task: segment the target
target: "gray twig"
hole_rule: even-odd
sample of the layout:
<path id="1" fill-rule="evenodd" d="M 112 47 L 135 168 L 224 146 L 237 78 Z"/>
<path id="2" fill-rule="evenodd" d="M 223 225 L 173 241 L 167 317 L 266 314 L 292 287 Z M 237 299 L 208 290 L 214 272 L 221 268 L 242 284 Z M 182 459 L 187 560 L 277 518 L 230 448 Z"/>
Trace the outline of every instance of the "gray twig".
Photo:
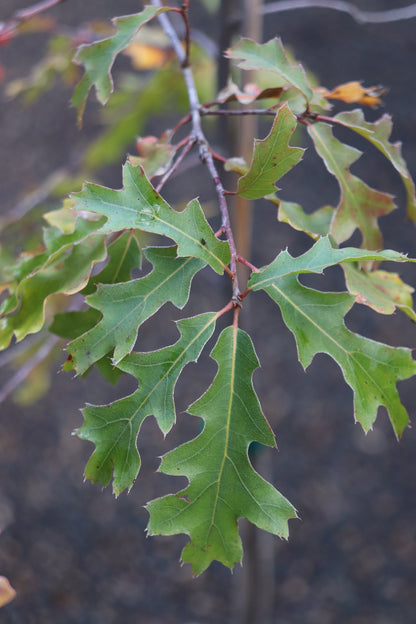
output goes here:
<path id="1" fill-rule="evenodd" d="M 343 0 L 283 0 L 276 2 L 272 2 L 264 6 L 262 10 L 263 15 L 289 11 L 298 9 L 319 8 L 323 8 L 343 12 L 348 14 L 356 21 L 361 24 L 372 23 L 385 23 L 411 19 L 416 17 L 416 3 L 403 7 L 382 11 L 363 11 L 351 3 Z"/>
<path id="2" fill-rule="evenodd" d="M 64 166 L 53 172 L 35 189 L 29 193 L 10 210 L 0 217 L 0 230 L 18 221 L 34 208 L 48 198 L 52 191 L 62 182 L 67 178 L 71 171 L 71 167 Z"/>
<path id="3" fill-rule="evenodd" d="M 57 343 L 59 342 L 60 338 L 56 336 L 51 336 L 25 364 L 21 366 L 17 372 L 12 376 L 0 390 L 0 404 L 25 380 L 38 364 L 39 364 L 46 358 Z"/>
<path id="4" fill-rule="evenodd" d="M 230 268 L 233 275 L 233 301 L 237 303 L 240 292 L 238 287 L 237 270 L 237 253 L 234 240 L 223 186 L 214 163 L 213 157 L 209 148 L 208 142 L 203 132 L 201 124 L 200 103 L 191 67 L 185 66 L 187 59 L 185 52 L 175 30 L 166 14 L 160 14 L 158 18 L 162 27 L 169 38 L 181 66 L 187 90 L 190 108 L 192 123 L 192 132 L 198 144 L 200 160 L 207 166 L 216 189 L 222 218 L 222 225 L 226 234 L 230 246 L 231 254 L 231 259 Z M 151 0 L 153 6 L 159 7 L 163 6 L 160 0 Z"/>

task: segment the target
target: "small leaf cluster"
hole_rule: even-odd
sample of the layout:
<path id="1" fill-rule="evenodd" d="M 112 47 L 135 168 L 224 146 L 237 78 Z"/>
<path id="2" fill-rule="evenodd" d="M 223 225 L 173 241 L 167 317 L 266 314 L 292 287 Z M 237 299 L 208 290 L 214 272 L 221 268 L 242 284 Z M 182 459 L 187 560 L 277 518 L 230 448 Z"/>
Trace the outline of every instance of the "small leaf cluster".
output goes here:
<path id="1" fill-rule="evenodd" d="M 89 405 L 83 410 L 84 422 L 76 434 L 96 446 L 84 471 L 87 478 L 106 487 L 111 481 L 115 496 L 131 488 L 141 469 L 137 440 L 143 420 L 152 415 L 165 436 L 176 423 L 174 392 L 177 380 L 188 363 L 196 361 L 215 332 L 217 319 L 233 311 L 230 323 L 220 334 L 210 355 L 217 364 L 217 374 L 208 390 L 188 408 L 189 413 L 203 420 L 202 433 L 163 456 L 159 471 L 188 478 L 187 488 L 149 502 L 148 534 L 187 534 L 190 539 L 181 556 L 199 575 L 215 559 L 230 567 L 242 560 L 242 546 L 238 531 L 238 518 L 246 518 L 262 530 L 287 538 L 289 521 L 297 512 L 285 497 L 254 470 L 247 451 L 252 442 L 275 447 L 274 435 L 263 414 L 251 377 L 259 364 L 250 336 L 237 325 L 245 297 L 263 290 L 280 310 L 285 324 L 295 338 L 300 363 L 307 368 L 317 353 L 327 353 L 338 365 L 354 396 L 354 417 L 367 432 L 373 426 L 380 406 L 386 407 L 395 435 L 400 438 L 409 420 L 396 388 L 398 382 L 416 375 L 416 363 L 409 348 L 385 345 L 348 330 L 344 318 L 356 302 L 384 314 L 392 314 L 397 308 L 416 321 L 410 289 L 395 272 L 378 268 L 381 262 L 411 263 L 406 254 L 384 249 L 379 219 L 396 208 L 393 197 L 369 186 L 350 170 L 362 153 L 333 134 L 338 125 L 362 137 L 385 156 L 402 179 L 407 195 L 407 218 L 416 222 L 415 187 L 401 154 L 400 144 L 390 142 L 392 123 L 387 114 L 375 122 L 367 122 L 361 108 L 329 116 L 330 98 L 351 99 L 351 89 L 341 85 L 336 91 L 313 88 L 302 66 L 290 63 L 279 38 L 260 44 L 245 38 L 225 53 L 239 68 L 261 74 L 262 84 L 249 93 L 232 83 L 210 103 L 201 106 L 191 95 L 192 62 L 182 65 L 190 96 L 190 112 L 171 133 L 141 140 L 142 154 L 124 163 L 122 189 L 116 190 L 89 183 L 67 200 L 61 210 L 48 214 L 42 249 L 21 257 L 9 270 L 2 288 L 8 293 L 1 306 L 0 345 L 3 349 L 48 326 L 49 331 L 69 341 L 64 369 L 85 376 L 94 366 L 111 382 L 124 373 L 138 380 L 135 392 L 108 405 Z M 311 237 L 310 249 L 296 258 L 284 249 L 265 267 L 255 267 L 236 250 L 225 201 L 229 193 L 252 200 L 266 198 L 280 220 Z M 118 55 L 139 39 L 141 29 L 152 20 L 171 11 L 156 2 L 139 13 L 114 19 L 115 32 L 104 40 L 82 45 L 74 59 L 85 71 L 73 97 L 80 124 L 88 95 L 93 87 L 101 104 L 105 104 L 113 91 L 112 67 Z M 237 172 L 235 188 L 225 192 L 200 126 L 206 116 L 225 113 L 217 107 L 235 101 L 242 107 L 259 103 L 258 115 L 272 120 L 266 138 L 255 140 L 250 164 L 235 158 L 220 158 L 226 169 Z M 140 352 L 140 327 L 168 302 L 182 311 L 190 298 L 193 280 L 205 266 L 230 281 L 230 295 L 223 308 L 176 321 L 179 335 L 177 342 L 151 352 Z M 278 181 L 302 160 L 304 149 L 291 144 L 296 128 L 306 129 L 318 156 L 339 185 L 338 205 L 324 206 L 314 212 L 279 198 Z M 182 211 L 171 206 L 161 194 L 164 184 L 193 148 L 209 168 L 221 208 L 221 228 L 214 232 L 197 198 L 192 198 Z M 338 264 L 346 275 L 344 292 L 327 292 L 307 287 L 298 281 L 303 273 L 319 274 Z M 143 234 L 164 236 L 169 246 L 151 246 L 142 251 Z M 248 283 L 240 289 L 235 265 L 240 262 L 251 269 Z M 368 103 L 368 93 L 355 82 L 354 101 Z M 191 129 L 187 137 L 174 144 L 175 132 L 190 123 Z M 358 230 L 363 247 L 348 246 L 348 241 Z M 65 295 L 66 309 L 57 310 L 52 302 Z M 82 294 L 82 307 L 71 307 L 75 294 Z M 151 271 L 137 277 L 144 258 Z M 179 69 L 173 65 L 171 71 L 176 77 Z"/>

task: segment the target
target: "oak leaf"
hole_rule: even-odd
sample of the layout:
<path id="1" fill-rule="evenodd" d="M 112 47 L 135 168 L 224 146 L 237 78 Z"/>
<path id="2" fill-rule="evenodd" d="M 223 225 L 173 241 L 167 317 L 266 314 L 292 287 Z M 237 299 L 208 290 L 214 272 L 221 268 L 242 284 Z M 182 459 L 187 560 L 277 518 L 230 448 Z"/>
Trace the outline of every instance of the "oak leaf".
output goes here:
<path id="1" fill-rule="evenodd" d="M 357 103 L 375 108 L 382 104 L 381 97 L 386 94 L 387 90 L 381 85 L 369 87 L 363 87 L 361 81 L 351 81 L 337 86 L 331 92 L 324 88 L 318 89 L 318 90 L 326 99 L 334 99 L 343 101 L 347 103 Z"/>

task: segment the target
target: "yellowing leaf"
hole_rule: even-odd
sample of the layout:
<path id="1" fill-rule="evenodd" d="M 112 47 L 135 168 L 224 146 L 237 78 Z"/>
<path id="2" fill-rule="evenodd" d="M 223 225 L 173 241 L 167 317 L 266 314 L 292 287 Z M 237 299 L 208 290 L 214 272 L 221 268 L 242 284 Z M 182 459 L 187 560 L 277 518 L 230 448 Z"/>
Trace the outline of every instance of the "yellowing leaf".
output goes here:
<path id="1" fill-rule="evenodd" d="M 318 90 L 326 99 L 335 99 L 343 101 L 347 103 L 357 103 L 374 108 L 378 107 L 382 102 L 381 97 L 388 91 L 382 86 L 363 87 L 361 81 L 352 81 L 350 82 L 341 84 L 331 91 L 324 88 Z"/>
<path id="2" fill-rule="evenodd" d="M 227 86 L 221 90 L 217 97 L 216 102 L 225 103 L 237 101 L 241 104 L 250 104 L 257 100 L 273 98 L 278 99 L 284 89 L 281 87 L 274 87 L 263 89 L 252 83 L 245 85 L 242 92 L 237 85 L 231 80 L 229 80 Z"/>
<path id="3" fill-rule="evenodd" d="M 0 575 L 0 607 L 3 607 L 14 599 L 16 595 L 16 591 L 15 591 L 6 577 Z"/>
<path id="4" fill-rule="evenodd" d="M 359 134 L 365 138 L 385 156 L 400 175 L 406 189 L 407 199 L 407 216 L 415 222 L 416 220 L 416 207 L 415 186 L 404 159 L 401 153 L 401 142 L 391 143 L 390 138 L 392 131 L 392 121 L 390 115 L 383 115 L 380 119 L 373 123 L 366 121 L 364 117 L 363 112 L 359 109 L 351 111 L 344 111 L 333 118 L 336 123 L 348 128 Z"/>
<path id="5" fill-rule="evenodd" d="M 402 281 L 398 274 L 380 270 L 374 271 L 368 273 L 353 266 L 344 264 L 342 267 L 345 273 L 346 281 L 349 292 L 356 297 L 356 302 L 361 304 L 366 305 L 381 314 L 390 314 L 394 313 L 397 307 L 401 310 L 414 321 L 416 321 L 416 314 L 413 308 L 412 294 L 414 289 Z"/>
<path id="6" fill-rule="evenodd" d="M 70 234 L 74 232 L 75 228 L 76 221 L 79 215 L 73 210 L 67 206 L 64 205 L 62 208 L 55 210 L 49 212 L 43 215 L 44 219 L 48 222 L 49 225 L 54 226 L 59 229 L 66 234 Z"/>
<path id="7" fill-rule="evenodd" d="M 134 41 L 124 50 L 124 54 L 130 57 L 134 68 L 138 70 L 147 70 L 159 68 L 172 58 L 172 51 L 168 49 L 164 49 L 158 46 L 140 42 Z"/>
<path id="8" fill-rule="evenodd" d="M 348 240 L 357 228 L 361 231 L 363 242 L 363 247 L 370 249 L 382 249 L 382 235 L 378 223 L 378 219 L 396 209 L 392 196 L 369 187 L 364 181 L 351 173 L 350 167 L 361 155 L 360 151 L 335 139 L 329 124 L 317 123 L 308 127 L 308 132 L 314 143 L 315 149 L 324 162 L 329 172 L 336 177 L 340 188 L 340 200 L 331 224 L 330 232 L 338 243 Z"/>

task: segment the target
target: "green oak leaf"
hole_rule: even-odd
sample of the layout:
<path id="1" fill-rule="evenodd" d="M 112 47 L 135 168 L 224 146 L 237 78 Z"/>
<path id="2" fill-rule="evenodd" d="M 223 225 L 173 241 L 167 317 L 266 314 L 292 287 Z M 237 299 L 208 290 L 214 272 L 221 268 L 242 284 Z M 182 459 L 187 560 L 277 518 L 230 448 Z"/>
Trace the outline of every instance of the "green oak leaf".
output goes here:
<path id="1" fill-rule="evenodd" d="M 97 324 L 101 318 L 101 313 L 93 308 L 89 308 L 86 310 L 82 310 L 70 311 L 56 314 L 52 323 L 49 327 L 49 331 L 62 338 L 69 340 L 73 340 L 86 332 Z"/>
<path id="2" fill-rule="evenodd" d="M 90 235 L 82 244 L 73 246 L 66 256 L 59 256 L 52 264 L 48 264 L 42 269 L 24 279 L 19 286 L 18 290 L 20 305 L 17 312 L 0 320 L 0 348 L 7 348 L 14 333 L 18 342 L 28 334 L 37 332 L 44 326 L 46 305 L 50 296 L 61 293 L 66 294 L 73 294 L 83 289 L 89 278 L 92 267 L 95 263 L 103 261 L 106 257 L 105 237 L 101 235 Z"/>
<path id="3" fill-rule="evenodd" d="M 248 171 L 238 181 L 238 188 L 237 192 L 240 196 L 250 199 L 257 199 L 276 191 L 275 183 L 301 160 L 304 150 L 289 146 L 288 142 L 297 125 L 296 119 L 290 111 L 288 106 L 284 105 L 277 113 L 269 134 L 262 140 L 255 139 L 252 161 Z"/>
<path id="4" fill-rule="evenodd" d="M 357 109 L 352 111 L 346 111 L 336 115 L 333 119 L 335 123 L 345 126 L 359 134 L 365 138 L 384 154 L 401 176 L 407 195 L 407 216 L 414 221 L 416 221 L 416 209 L 415 186 L 401 153 L 401 142 L 391 143 L 389 140 L 392 130 L 392 121 L 390 116 L 386 114 L 374 123 L 366 122 L 362 109 Z"/>
<path id="5" fill-rule="evenodd" d="M 95 291 L 97 284 L 109 284 L 130 281 L 132 269 L 141 267 L 141 250 L 132 230 L 124 233 L 108 246 L 108 262 L 102 271 L 91 277 L 87 285 L 81 292 L 84 296 Z M 72 311 L 56 314 L 49 330 L 63 338 L 74 340 L 98 324 L 102 316 L 99 311 L 93 308 L 81 311 Z M 97 361 L 97 368 L 108 382 L 115 384 L 118 380 L 122 372 L 115 368 L 108 357 L 104 357 Z M 74 366 L 71 358 L 64 363 L 63 370 L 67 371 L 73 370 Z"/>
<path id="6" fill-rule="evenodd" d="M 109 284 L 129 281 L 131 278 L 131 273 L 133 269 L 141 268 L 142 254 L 137 240 L 132 231 L 125 232 L 109 245 L 108 250 L 108 262 L 102 271 L 91 277 L 87 286 L 83 291 L 84 296 L 89 294 L 95 290 L 97 284 Z"/>
<path id="7" fill-rule="evenodd" d="M 216 313 L 206 313 L 198 316 L 177 321 L 181 337 L 176 343 L 159 350 L 147 353 L 131 353 L 120 362 L 119 368 L 137 378 L 140 386 L 133 394 L 106 406 L 89 406 L 83 410 L 85 421 L 83 425 L 76 433 L 81 438 L 92 442 L 97 446 L 86 467 L 85 476 L 95 483 L 99 482 L 106 487 L 113 475 L 113 490 L 116 497 L 126 488 L 130 490 L 138 474 L 140 467 L 140 457 L 136 446 L 138 433 L 143 422 L 150 414 L 156 418 L 160 428 L 165 435 L 175 423 L 175 411 L 173 395 L 176 382 L 184 367 L 190 362 L 197 360 L 204 346 L 213 333 L 217 317 Z"/>
<path id="8" fill-rule="evenodd" d="M 363 242 L 363 247 L 370 249 L 379 249 L 383 247 L 382 240 L 382 235 L 378 225 L 378 218 L 389 213 L 396 208 L 391 195 L 374 190 L 349 171 L 349 167 L 359 158 L 362 152 L 341 142 L 333 136 L 332 129 L 328 124 L 317 123 L 308 127 L 308 132 L 312 139 L 317 152 L 324 162 L 329 172 L 336 177 L 341 191 L 341 198 L 331 225 L 331 233 L 338 243 L 348 240 L 357 228 L 361 231 Z"/>
<path id="9" fill-rule="evenodd" d="M 8 299 L 4 301 L 0 309 L 1 314 L 9 314 L 18 307 L 20 300 L 21 292 L 24 287 L 25 280 L 34 276 L 37 272 L 42 271 L 66 255 L 72 246 L 82 242 L 101 227 L 105 221 L 104 217 L 95 221 L 89 221 L 79 217 L 74 212 L 76 219 L 71 232 L 67 233 L 63 232 L 59 227 L 53 227 L 45 228 L 43 233 L 44 247 L 39 251 L 22 254 L 20 260 L 10 267 L 8 267 L 8 277 L 13 280 L 9 286 L 11 295 Z"/>
<path id="10" fill-rule="evenodd" d="M 139 165 L 145 170 L 146 174 L 149 179 L 155 176 L 161 176 L 169 169 L 173 161 L 175 153 L 175 149 L 169 141 L 171 133 L 167 132 L 159 139 L 153 136 L 139 137 L 136 141 L 136 145 L 140 156 L 129 155 L 129 162 L 135 166 Z"/>
<path id="11" fill-rule="evenodd" d="M 231 59 L 239 60 L 239 67 L 248 70 L 264 70 L 272 72 L 281 79 L 281 84 L 275 86 L 281 86 L 288 84 L 294 87 L 302 93 L 307 102 L 313 98 L 313 92 L 308 81 L 304 70 L 301 65 L 292 66 L 286 57 L 282 43 L 279 38 L 275 38 L 264 44 L 259 44 L 249 39 L 243 38 L 239 43 L 226 51 L 226 56 Z"/>
<path id="12" fill-rule="evenodd" d="M 105 110 L 105 129 L 90 143 L 85 152 L 83 162 L 86 170 L 90 172 L 102 167 L 119 162 L 125 155 L 127 150 L 131 148 L 133 137 L 139 136 L 147 131 L 147 120 L 151 117 L 167 114 L 171 115 L 173 111 L 185 114 L 188 106 L 187 92 L 181 76 L 180 68 L 169 64 L 169 67 L 159 70 L 153 74 L 141 80 L 134 92 L 127 93 L 119 99 L 113 98 Z M 148 172 L 147 166 L 143 165 L 148 177 L 152 177 L 152 172 Z M 170 97 L 165 97 L 168 92 Z"/>
<path id="13" fill-rule="evenodd" d="M 416 374 L 416 362 L 412 359 L 411 350 L 406 348 L 396 348 L 371 340 L 350 331 L 345 327 L 343 319 L 355 302 L 355 297 L 347 293 L 320 292 L 300 285 L 295 275 L 290 275 L 263 289 L 280 307 L 284 321 L 295 337 L 300 361 L 304 368 L 308 367 L 316 353 L 326 353 L 336 361 L 341 369 L 345 380 L 354 392 L 354 413 L 356 421 L 360 422 L 366 432 L 372 428 L 380 405 L 386 408 L 396 436 L 400 437 L 408 422 L 408 415 L 400 400 L 396 385 L 398 381 L 406 379 Z"/>
<path id="14" fill-rule="evenodd" d="M 308 214 L 304 210 L 299 204 L 292 202 L 282 201 L 275 198 L 267 197 L 267 199 L 278 205 L 278 220 L 288 224 L 296 230 L 304 232 L 316 240 L 321 236 L 326 236 L 329 232 L 332 219 L 334 215 L 334 208 L 330 206 L 325 206 L 313 212 Z"/>
<path id="15" fill-rule="evenodd" d="M 366 305 L 381 314 L 393 314 L 397 308 L 401 310 L 414 321 L 416 322 L 416 313 L 413 308 L 412 294 L 415 289 L 403 282 L 397 273 L 388 272 L 380 270 L 368 272 L 361 270 L 353 265 L 344 264 L 342 267 L 345 274 L 348 291 L 355 296 L 356 302 L 361 304 Z"/>
<path id="16" fill-rule="evenodd" d="M 347 262 L 363 262 L 373 260 L 403 262 L 416 260 L 410 259 L 405 255 L 392 250 L 384 250 L 380 252 L 354 248 L 334 248 L 328 237 L 322 237 L 305 253 L 297 257 L 292 257 L 287 250 L 281 251 L 272 263 L 252 275 L 248 285 L 252 290 L 261 290 L 285 277 L 292 274 L 307 273 L 322 273 L 326 267 Z"/>
<path id="17" fill-rule="evenodd" d="M 237 173 L 241 176 L 245 175 L 249 168 L 245 161 L 243 157 L 231 157 L 225 161 L 224 166 L 224 171 L 233 171 Z"/>
<path id="18" fill-rule="evenodd" d="M 104 379 L 113 385 L 116 385 L 123 373 L 119 368 L 114 366 L 109 356 L 105 356 L 97 361 L 96 365 L 97 369 Z M 84 374 L 88 376 L 89 370 Z"/>
<path id="19" fill-rule="evenodd" d="M 72 311 L 56 314 L 52 323 L 48 328 L 50 332 L 68 340 L 74 340 L 94 327 L 100 320 L 102 315 L 99 311 L 93 308 L 88 308 L 87 310 L 79 311 Z M 110 357 L 105 356 L 96 362 L 97 368 L 103 377 L 110 383 L 115 385 L 122 373 L 122 372 L 112 364 Z M 71 355 L 64 363 L 62 369 L 65 372 L 73 370 L 74 366 Z M 87 376 L 91 369 L 87 369 L 83 376 Z"/>
<path id="20" fill-rule="evenodd" d="M 293 87 L 289 87 L 284 89 L 279 99 L 281 103 L 287 102 L 293 114 L 297 115 L 305 113 L 305 98 L 299 90 Z M 316 89 L 311 92 L 313 93 L 312 97 L 309 101 L 309 110 L 312 112 L 318 112 L 322 113 L 322 110 L 326 110 L 331 109 L 331 105 L 328 100 L 321 95 Z"/>
<path id="21" fill-rule="evenodd" d="M 151 515 L 147 531 L 151 535 L 159 534 L 168 535 L 182 533 L 189 535 L 190 539 L 182 554 L 182 561 L 191 563 L 194 574 L 201 574 L 215 559 L 230 567 L 242 559 L 242 548 L 238 530 L 238 519 L 244 517 L 260 528 L 283 537 L 288 536 L 288 519 L 296 517 L 295 510 L 283 496 L 255 472 L 248 458 L 248 447 L 252 441 L 275 447 L 274 436 L 263 414 L 252 384 L 252 374 L 259 364 L 250 337 L 244 332 L 234 327 L 227 327 L 221 334 L 211 356 L 218 362 L 218 372 L 208 391 L 188 409 L 189 413 L 204 419 L 205 427 L 198 437 L 173 450 L 162 458 L 160 470 L 166 474 L 186 476 L 189 480 L 188 487 L 174 495 L 169 495 L 152 501 L 146 506 Z"/>
<path id="22" fill-rule="evenodd" d="M 179 308 L 183 308 L 188 300 L 191 281 L 194 276 L 205 264 L 198 258 L 177 258 L 176 247 L 146 249 L 145 255 L 153 265 L 153 271 L 144 277 L 123 283 L 98 286 L 96 292 L 86 298 L 87 304 L 103 313 L 103 317 L 98 324 L 69 344 L 68 351 L 78 375 L 84 373 L 89 367 L 114 349 L 113 364 L 117 365 L 134 347 L 139 329 L 143 322 L 156 313 L 168 300 Z"/>
<path id="23" fill-rule="evenodd" d="M 156 16 L 171 9 L 169 8 L 147 6 L 140 13 L 118 17 L 112 20 L 117 32 L 111 37 L 89 44 L 84 44 L 80 46 L 74 60 L 85 67 L 85 74 L 73 93 L 72 104 L 78 111 L 78 123 L 81 124 L 86 101 L 90 90 L 94 84 L 98 100 L 104 105 L 113 91 L 113 83 L 111 70 L 117 55 L 127 47 L 143 25 Z"/>
<path id="24" fill-rule="evenodd" d="M 192 200 L 182 212 L 175 212 L 154 189 L 141 167 L 135 167 L 127 161 L 123 168 L 124 189 L 114 190 L 92 184 L 86 184 L 81 192 L 72 195 L 75 208 L 88 210 L 106 216 L 107 221 L 100 231 L 106 233 L 129 229 L 137 229 L 166 236 L 174 240 L 178 245 L 178 257 L 192 256 L 200 258 L 214 269 L 217 273 L 222 274 L 230 261 L 231 255 L 228 243 L 217 239 L 207 221 L 198 200 Z"/>

